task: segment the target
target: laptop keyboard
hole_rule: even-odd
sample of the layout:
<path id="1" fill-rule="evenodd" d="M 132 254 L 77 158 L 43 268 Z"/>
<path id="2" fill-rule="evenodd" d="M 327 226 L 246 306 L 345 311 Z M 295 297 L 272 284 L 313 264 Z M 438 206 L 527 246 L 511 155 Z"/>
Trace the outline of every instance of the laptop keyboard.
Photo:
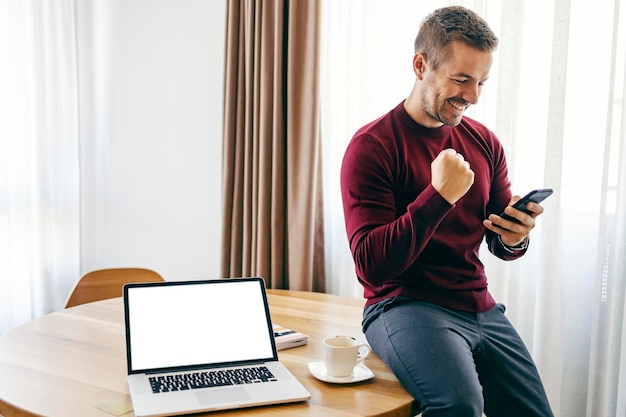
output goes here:
<path id="1" fill-rule="evenodd" d="M 263 366 L 214 371 L 202 371 L 180 374 L 150 377 L 149 379 L 153 393 L 157 393 L 222 386 L 268 382 L 276 381 L 276 379 L 267 367 Z"/>

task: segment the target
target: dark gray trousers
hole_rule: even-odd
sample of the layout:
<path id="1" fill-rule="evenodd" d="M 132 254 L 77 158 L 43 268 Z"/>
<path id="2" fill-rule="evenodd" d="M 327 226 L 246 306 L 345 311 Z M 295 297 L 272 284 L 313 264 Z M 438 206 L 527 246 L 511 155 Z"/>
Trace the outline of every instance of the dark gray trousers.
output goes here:
<path id="1" fill-rule="evenodd" d="M 481 417 L 483 413 L 490 417 L 553 417 L 543 386 L 532 358 L 518 334 L 504 314 L 505 308 L 500 303 L 489 311 L 477 314 L 453 310 L 403 297 L 395 297 L 366 308 L 364 315 L 364 331 L 367 339 L 374 351 L 390 368 L 408 392 L 415 398 L 424 417 Z"/>

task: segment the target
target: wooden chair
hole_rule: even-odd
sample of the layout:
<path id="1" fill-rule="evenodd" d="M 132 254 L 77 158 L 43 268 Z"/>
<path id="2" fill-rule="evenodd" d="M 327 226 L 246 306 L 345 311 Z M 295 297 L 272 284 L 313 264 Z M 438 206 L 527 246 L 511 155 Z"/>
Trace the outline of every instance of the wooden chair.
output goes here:
<path id="1" fill-rule="evenodd" d="M 86 274 L 78 281 L 68 299 L 65 306 L 67 308 L 86 303 L 122 296 L 123 285 L 127 283 L 144 282 L 155 282 L 164 281 L 160 274 L 152 270 L 140 268 L 115 268 L 92 271 Z"/>

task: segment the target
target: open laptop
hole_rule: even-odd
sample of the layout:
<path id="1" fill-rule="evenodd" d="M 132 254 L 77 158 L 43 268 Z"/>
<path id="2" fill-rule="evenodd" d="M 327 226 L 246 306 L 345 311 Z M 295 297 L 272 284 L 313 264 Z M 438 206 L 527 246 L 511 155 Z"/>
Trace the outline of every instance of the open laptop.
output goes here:
<path id="1" fill-rule="evenodd" d="M 135 415 L 139 417 L 176 415 L 306 400 L 311 395 L 278 360 L 264 282 L 262 278 L 236 278 L 229 279 L 128 284 L 124 286 L 124 299 L 128 378 L 130 393 Z"/>

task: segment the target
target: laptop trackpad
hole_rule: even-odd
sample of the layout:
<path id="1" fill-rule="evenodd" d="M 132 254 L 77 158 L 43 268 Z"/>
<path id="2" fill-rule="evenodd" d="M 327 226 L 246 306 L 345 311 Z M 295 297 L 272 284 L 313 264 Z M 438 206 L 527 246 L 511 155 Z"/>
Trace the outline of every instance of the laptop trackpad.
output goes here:
<path id="1" fill-rule="evenodd" d="M 250 398 L 244 388 L 237 387 L 231 389 L 209 390 L 196 392 L 197 397 L 201 404 L 205 405 L 229 403 L 240 403 L 249 400 Z"/>

